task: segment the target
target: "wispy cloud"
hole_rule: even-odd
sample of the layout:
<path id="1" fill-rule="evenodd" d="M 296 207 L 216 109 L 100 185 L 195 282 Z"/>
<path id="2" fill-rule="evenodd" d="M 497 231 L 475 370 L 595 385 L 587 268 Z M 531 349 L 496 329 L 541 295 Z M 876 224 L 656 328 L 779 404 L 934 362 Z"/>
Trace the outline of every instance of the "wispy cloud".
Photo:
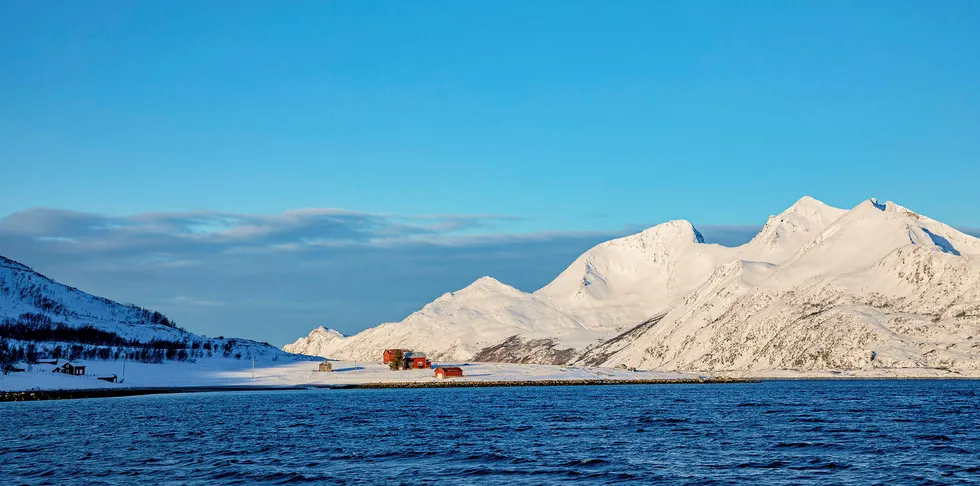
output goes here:
<path id="1" fill-rule="evenodd" d="M 165 304 L 189 308 L 208 307 L 215 307 L 224 306 L 225 302 L 211 300 L 207 300 L 184 296 L 177 296 L 161 301 Z"/>
<path id="2" fill-rule="evenodd" d="M 533 291 L 549 282 L 579 255 L 600 242 L 646 229 L 644 225 L 612 231 L 548 232 L 516 232 L 513 227 L 522 220 L 504 215 L 440 215 L 410 216 L 312 208 L 267 215 L 213 212 L 149 213 L 127 216 L 113 216 L 52 209 L 30 209 L 0 219 L 0 254 L 18 260 L 55 279 L 113 299 L 159 309 L 186 328 L 211 335 L 236 335 L 282 344 L 295 339 L 317 325 L 327 325 L 348 333 L 383 322 L 399 320 L 445 292 L 462 288 L 483 275 L 490 275 L 524 290 Z M 708 242 L 736 245 L 748 241 L 759 226 L 698 226 Z"/>
<path id="3" fill-rule="evenodd" d="M 384 321 L 399 320 L 444 292 L 461 288 L 482 275 L 493 275 L 517 287 L 532 291 L 548 282 L 579 254 L 603 240 L 623 235 L 626 231 L 521 233 L 510 230 L 521 219 L 503 215 L 436 215 L 410 216 L 315 208 L 265 215 L 213 212 L 149 213 L 127 216 L 112 216 L 54 209 L 30 209 L 0 219 L 0 254 L 19 260 L 54 278 L 108 298 L 158 308 L 187 328 L 213 335 L 239 335 L 282 344 L 318 325 L 329 325 L 349 333 Z"/>
<path id="4" fill-rule="evenodd" d="M 0 238 L 7 240 L 29 240 L 48 245 L 53 251 L 70 252 L 114 252 L 123 251 L 203 253 L 228 251 L 246 253 L 250 250 L 293 251 L 307 247 L 376 246 L 418 242 L 436 243 L 460 236 L 473 240 L 475 230 L 491 230 L 505 223 L 514 222 L 518 218 L 494 215 L 463 215 L 405 216 L 373 214 L 340 209 L 311 208 L 288 211 L 273 215 L 255 215 L 214 212 L 150 213 L 119 217 L 54 209 L 31 209 L 13 214 L 0 221 Z"/>

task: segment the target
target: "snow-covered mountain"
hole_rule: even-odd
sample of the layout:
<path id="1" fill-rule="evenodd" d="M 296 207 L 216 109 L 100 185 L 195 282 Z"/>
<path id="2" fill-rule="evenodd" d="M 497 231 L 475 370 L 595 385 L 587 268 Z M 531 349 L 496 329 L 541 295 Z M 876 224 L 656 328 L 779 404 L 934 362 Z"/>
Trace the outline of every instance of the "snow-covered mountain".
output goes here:
<path id="1" fill-rule="evenodd" d="M 980 240 L 892 203 L 867 200 L 850 210 L 836 209 L 806 196 L 780 214 L 772 217 L 751 241 L 735 248 L 707 243 L 688 221 L 671 221 L 630 236 L 599 244 L 578 258 L 552 282 L 534 293 L 525 293 L 487 277 L 458 292 L 446 294 L 399 323 L 387 323 L 349 337 L 318 330 L 284 349 L 288 351 L 374 361 L 385 347 L 403 347 L 426 351 L 437 359 L 626 365 L 667 370 L 708 371 L 738 371 L 906 368 L 980 369 Z"/>
<path id="2" fill-rule="evenodd" d="M 0 337 L 18 341 L 34 341 L 24 338 L 40 333 L 45 339 L 38 342 L 40 350 L 45 347 L 41 342 L 59 345 L 76 344 L 69 338 L 74 334 L 70 329 L 82 329 L 90 343 L 108 344 L 124 342 L 149 343 L 154 340 L 176 343 L 198 344 L 198 351 L 207 343 L 209 348 L 231 356 L 252 357 L 274 357 L 286 355 L 282 351 L 268 344 L 242 339 L 206 338 L 181 329 L 160 313 L 132 305 L 121 304 L 59 283 L 18 262 L 0 256 L 0 330 Z M 60 326 L 61 330 L 56 333 L 60 336 L 70 336 L 67 340 L 56 342 L 48 337 Z"/>
<path id="3" fill-rule="evenodd" d="M 555 339 L 582 347 L 595 343 L 604 331 L 590 328 L 574 318 L 557 309 L 546 299 L 520 291 L 489 277 L 483 277 L 464 289 L 445 294 L 399 323 L 387 323 L 350 337 L 343 337 L 335 331 L 318 328 L 309 336 L 283 348 L 288 352 L 363 360 L 377 360 L 383 348 L 398 347 L 426 351 L 432 359 L 446 360 L 472 357 L 483 349 L 500 343 L 513 335 L 534 339 Z"/>
<path id="4" fill-rule="evenodd" d="M 601 364 L 624 362 L 635 366 L 679 370 L 739 371 L 904 368 L 980 369 L 980 241 L 890 202 L 882 204 L 870 199 L 847 212 L 804 246 L 785 263 L 760 270 L 756 263 L 742 260 L 720 267 L 703 285 L 674 307 L 655 325 L 616 342 L 591 349 L 580 361 Z"/>

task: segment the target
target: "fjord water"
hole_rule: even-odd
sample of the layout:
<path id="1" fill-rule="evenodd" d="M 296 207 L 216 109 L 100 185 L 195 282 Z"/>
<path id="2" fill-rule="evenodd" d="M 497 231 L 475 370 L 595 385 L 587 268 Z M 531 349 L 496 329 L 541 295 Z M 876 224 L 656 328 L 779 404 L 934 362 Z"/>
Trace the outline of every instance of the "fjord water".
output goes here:
<path id="1" fill-rule="evenodd" d="M 184 394 L 101 399 L 0 404 L 0 482 L 7 484 L 95 484 L 168 483 L 244 484 L 265 483 L 378 484 L 651 483 L 808 483 L 865 484 L 980 483 L 980 381 L 922 381 L 778 381 L 759 384 L 436 389 L 342 390 Z"/>

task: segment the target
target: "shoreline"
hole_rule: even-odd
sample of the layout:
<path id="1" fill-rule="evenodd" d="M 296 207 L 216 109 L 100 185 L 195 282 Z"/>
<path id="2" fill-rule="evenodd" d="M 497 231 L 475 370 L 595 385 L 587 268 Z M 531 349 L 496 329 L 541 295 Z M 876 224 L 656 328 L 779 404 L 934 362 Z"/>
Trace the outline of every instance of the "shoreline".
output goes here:
<path id="1" fill-rule="evenodd" d="M 314 387 L 333 389 L 380 389 L 403 388 L 462 388 L 485 387 L 532 387 L 565 386 L 627 385 L 659 385 L 682 384 L 745 384 L 750 383 L 755 384 L 762 383 L 761 379 L 747 378 L 716 378 L 708 379 L 686 378 L 665 378 L 661 379 L 583 379 L 561 380 L 506 380 L 484 381 L 453 381 L 395 382 L 376 382 L 356 384 L 324 385 Z"/>
<path id="2" fill-rule="evenodd" d="M 112 388 L 74 389 L 46 390 L 0 391 L 0 402 L 38 401 L 120 397 L 165 394 L 250 391 L 270 391 L 303 390 L 309 388 L 304 386 L 189 386 L 187 387 L 146 387 Z"/>
<path id="3" fill-rule="evenodd" d="M 942 381 L 980 380 L 980 377 L 960 377 L 954 376 L 932 377 L 722 377 L 702 379 L 696 378 L 622 379 L 523 380 L 459 381 L 377 382 L 334 384 L 199 386 L 167 386 L 147 387 L 0 391 L 0 403 L 11 402 L 108 398 L 165 394 L 256 391 L 343 390 L 366 389 L 414 389 L 528 387 L 585 386 L 669 385 L 712 385 L 735 384 L 760 384 L 764 382 L 795 381 L 910 381 L 919 380 Z"/>
<path id="4" fill-rule="evenodd" d="M 743 377 L 747 379 L 754 379 L 764 381 L 910 381 L 917 380 L 940 381 L 980 381 L 980 376 L 870 376 L 866 377 L 856 376 L 821 376 L 799 377 L 774 376 L 772 377 Z"/>
<path id="5" fill-rule="evenodd" d="M 657 385 L 680 384 L 714 384 L 761 383 L 762 379 L 726 378 L 706 379 L 684 378 L 679 379 L 614 380 L 594 379 L 559 380 L 509 380 L 487 381 L 438 381 L 416 382 L 376 382 L 345 384 L 312 384 L 285 386 L 204 386 L 182 387 L 149 387 L 52 390 L 0 391 L 0 402 L 36 401 L 137 396 L 161 394 L 256 391 L 283 391 L 321 389 L 325 390 L 421 388 L 483 388 L 506 387 L 585 386 L 610 385 Z"/>

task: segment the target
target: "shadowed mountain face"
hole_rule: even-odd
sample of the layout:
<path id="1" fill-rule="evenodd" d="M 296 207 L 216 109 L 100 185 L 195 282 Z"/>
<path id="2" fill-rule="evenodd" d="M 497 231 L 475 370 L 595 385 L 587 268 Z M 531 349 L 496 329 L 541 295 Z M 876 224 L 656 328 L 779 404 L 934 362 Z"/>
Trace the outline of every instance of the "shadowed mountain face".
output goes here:
<path id="1" fill-rule="evenodd" d="M 868 200 L 849 210 L 835 209 L 807 196 L 770 220 L 750 242 L 734 247 L 706 243 L 689 221 L 670 221 L 637 234 L 601 243 L 579 257 L 553 281 L 534 293 L 525 293 L 486 276 L 458 292 L 449 292 L 399 323 L 387 323 L 349 337 L 320 333 L 287 346 L 287 350 L 343 358 L 374 359 L 386 346 L 424 350 L 439 359 L 633 366 L 654 369 L 694 371 L 738 371 L 909 368 L 980 369 L 980 240 L 893 203 Z"/>
<path id="2" fill-rule="evenodd" d="M 178 358 L 182 361 L 214 354 L 240 358 L 257 357 L 276 357 L 286 355 L 282 351 L 267 344 L 241 339 L 209 338 L 186 331 L 158 312 L 92 295 L 75 288 L 64 285 L 36 272 L 21 263 L 0 256 L 0 341 L 20 348 L 30 346 L 40 356 L 50 356 L 53 349 L 64 349 L 67 357 L 72 346 L 81 349 L 73 352 L 92 359 L 121 359 L 135 352 L 136 359 L 153 362 L 157 360 Z"/>

